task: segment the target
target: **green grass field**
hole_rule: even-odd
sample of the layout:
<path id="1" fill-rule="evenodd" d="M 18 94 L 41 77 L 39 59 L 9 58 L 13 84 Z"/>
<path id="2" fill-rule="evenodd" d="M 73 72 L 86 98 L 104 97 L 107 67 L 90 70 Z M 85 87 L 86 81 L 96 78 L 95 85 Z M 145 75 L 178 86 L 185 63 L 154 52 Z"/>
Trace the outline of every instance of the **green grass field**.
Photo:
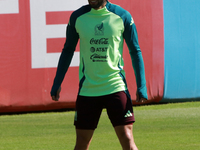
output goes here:
<path id="1" fill-rule="evenodd" d="M 156 105 L 140 106 L 134 107 L 136 121 L 134 124 L 134 131 L 133 131 L 136 144 L 140 150 L 200 150 L 200 102 L 187 102 L 185 103 L 180 103 Z M 16 115 L 7 116 L 7 115 L 0 116 L 0 150 L 72 150 L 75 143 L 75 132 L 73 124 L 74 112 L 43 113 Z M 91 143 L 90 150 L 121 150 L 119 142 L 109 121 L 105 110 L 104 110 L 101 117 L 97 130 L 95 131 L 93 139 Z"/>

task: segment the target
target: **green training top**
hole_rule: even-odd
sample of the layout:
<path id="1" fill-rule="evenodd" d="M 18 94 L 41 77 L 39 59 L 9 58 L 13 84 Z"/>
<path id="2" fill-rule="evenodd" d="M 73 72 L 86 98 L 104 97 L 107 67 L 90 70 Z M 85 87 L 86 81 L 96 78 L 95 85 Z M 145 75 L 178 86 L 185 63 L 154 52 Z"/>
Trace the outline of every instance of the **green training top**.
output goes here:
<path id="1" fill-rule="evenodd" d="M 80 38 L 80 55 L 79 78 L 79 95 L 86 96 L 100 96 L 109 94 L 121 91 L 128 91 L 126 82 L 125 77 L 125 73 L 123 69 L 124 64 L 123 57 L 123 48 L 124 38 L 127 43 L 132 60 L 132 63 L 135 73 L 137 85 L 137 90 L 140 97 L 147 98 L 146 84 L 144 66 L 143 60 L 138 41 L 137 33 L 135 25 L 130 13 L 119 6 L 112 4 L 109 1 L 104 8 L 97 10 L 93 9 L 88 5 L 84 6 L 77 10 L 72 13 L 69 23 L 67 27 L 66 40 L 63 50 L 61 54 L 54 83 L 52 88 L 51 95 L 56 95 L 56 91 L 60 86 L 62 82 L 66 72 L 69 66 L 78 41 Z"/>

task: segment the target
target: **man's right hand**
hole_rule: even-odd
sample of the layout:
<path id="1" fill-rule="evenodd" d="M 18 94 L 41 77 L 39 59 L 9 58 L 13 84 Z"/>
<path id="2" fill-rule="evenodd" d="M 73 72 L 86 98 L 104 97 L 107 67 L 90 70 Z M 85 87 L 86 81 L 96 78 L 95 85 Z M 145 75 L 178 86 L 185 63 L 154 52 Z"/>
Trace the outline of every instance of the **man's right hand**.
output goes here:
<path id="1" fill-rule="evenodd" d="M 60 86 L 58 90 L 57 91 L 57 92 L 55 96 L 54 95 L 50 96 L 52 97 L 52 100 L 57 101 L 58 101 L 60 97 L 61 87 Z"/>

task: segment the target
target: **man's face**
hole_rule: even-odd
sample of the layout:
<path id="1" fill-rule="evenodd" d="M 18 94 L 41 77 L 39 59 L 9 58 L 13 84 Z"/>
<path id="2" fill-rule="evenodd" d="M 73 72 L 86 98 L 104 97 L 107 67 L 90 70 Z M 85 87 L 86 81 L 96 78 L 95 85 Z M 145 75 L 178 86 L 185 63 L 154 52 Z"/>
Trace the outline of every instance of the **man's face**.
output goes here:
<path id="1" fill-rule="evenodd" d="M 99 9 L 105 6 L 107 0 L 88 0 L 90 6 L 95 9 Z"/>

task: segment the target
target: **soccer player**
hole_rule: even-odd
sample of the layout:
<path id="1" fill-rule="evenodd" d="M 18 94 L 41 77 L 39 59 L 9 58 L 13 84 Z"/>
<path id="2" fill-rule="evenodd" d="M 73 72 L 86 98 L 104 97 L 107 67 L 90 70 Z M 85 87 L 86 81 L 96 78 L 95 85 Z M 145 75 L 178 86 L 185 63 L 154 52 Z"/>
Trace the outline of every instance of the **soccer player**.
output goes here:
<path id="1" fill-rule="evenodd" d="M 105 108 L 119 140 L 123 150 L 137 150 L 136 144 L 134 142 L 132 131 L 132 126 L 135 121 L 133 111 L 131 100 L 128 90 L 123 67 L 124 64 L 122 55 L 123 53 L 123 47 L 124 39 L 128 46 L 136 78 L 137 88 L 137 102 L 145 102 L 147 99 L 147 93 L 145 76 L 144 65 L 141 51 L 138 42 L 138 38 L 135 24 L 129 12 L 117 5 L 111 3 L 106 0 L 88 0 L 89 4 L 82 7 L 72 13 L 67 28 L 66 37 L 66 41 L 60 57 L 54 82 L 51 91 L 52 100 L 58 101 L 62 82 L 70 64 L 78 41 L 80 38 L 80 55 L 79 78 L 79 90 L 76 101 L 76 110 L 74 124 L 76 128 L 76 141 L 75 150 L 88 150 L 94 131 L 97 127 L 100 116 L 103 108 Z"/>

